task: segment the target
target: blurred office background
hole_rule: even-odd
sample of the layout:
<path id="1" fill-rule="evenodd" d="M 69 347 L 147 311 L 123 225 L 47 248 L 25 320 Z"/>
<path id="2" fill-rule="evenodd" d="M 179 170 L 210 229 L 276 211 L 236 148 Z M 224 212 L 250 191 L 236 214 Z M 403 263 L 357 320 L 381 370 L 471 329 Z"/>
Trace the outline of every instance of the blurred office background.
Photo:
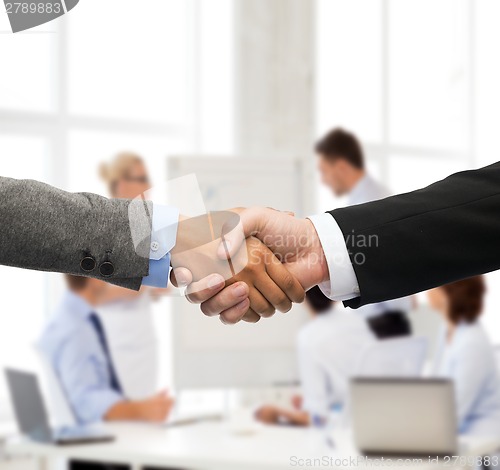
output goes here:
<path id="1" fill-rule="evenodd" d="M 126 149 L 143 155 L 156 184 L 168 178 L 166 160 L 169 155 L 220 156 L 237 159 L 302 159 L 311 190 L 304 207 L 307 212 L 318 212 L 344 204 L 322 187 L 315 169 L 314 141 L 331 127 L 342 126 L 356 133 L 362 141 L 371 173 L 396 193 L 417 189 L 456 171 L 483 166 L 499 160 L 500 68 L 498 57 L 500 4 L 495 0 L 164 0 L 82 0 L 77 8 L 60 19 L 22 34 L 1 34 L 2 70 L 0 77 L 0 175 L 38 179 L 71 191 L 89 191 L 107 194 L 96 173 L 99 163 Z M 1 297 L 0 334 L 0 361 L 30 367 L 30 347 L 55 305 L 63 288 L 61 276 L 0 267 Z M 500 343 L 500 274 L 487 275 L 489 291 L 484 322 L 494 342 Z M 155 307 L 162 348 L 162 375 L 167 383 L 171 376 L 169 302 L 167 298 Z M 7 392 L 0 386 L 0 421 L 10 414 Z M 9 31 L 6 14 L 0 16 L 0 31 Z"/>

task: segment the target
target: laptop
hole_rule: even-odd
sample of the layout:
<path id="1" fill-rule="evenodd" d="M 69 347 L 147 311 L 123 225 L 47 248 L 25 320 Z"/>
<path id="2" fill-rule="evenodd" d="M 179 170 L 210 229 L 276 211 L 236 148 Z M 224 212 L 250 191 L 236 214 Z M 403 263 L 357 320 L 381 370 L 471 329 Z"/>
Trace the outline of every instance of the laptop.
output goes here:
<path id="1" fill-rule="evenodd" d="M 83 427 L 67 427 L 56 429 L 50 429 L 49 421 L 38 380 L 35 374 L 12 369 L 5 369 L 7 383 L 10 393 L 17 422 L 21 432 L 35 441 L 43 443 L 51 443 L 59 445 L 68 445 L 89 443 L 108 442 L 113 441 L 114 437 L 99 430 Z"/>
<path id="2" fill-rule="evenodd" d="M 355 444 L 362 454 L 389 455 L 432 455 L 436 456 L 457 455 L 458 450 L 457 427 L 453 382 L 445 379 L 373 378 L 355 378 L 351 382 L 352 423 Z"/>

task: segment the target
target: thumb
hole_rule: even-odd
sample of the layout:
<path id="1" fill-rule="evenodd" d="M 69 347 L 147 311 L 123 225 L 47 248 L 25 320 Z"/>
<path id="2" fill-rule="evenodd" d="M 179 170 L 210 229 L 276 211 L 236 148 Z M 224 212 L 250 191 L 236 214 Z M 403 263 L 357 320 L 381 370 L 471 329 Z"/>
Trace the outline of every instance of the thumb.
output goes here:
<path id="1" fill-rule="evenodd" d="M 176 287 L 184 287 L 189 285 L 193 281 L 193 277 L 191 271 L 186 268 L 181 267 L 177 267 L 172 269 L 170 275 L 170 280 L 172 284 Z"/>
<path id="2" fill-rule="evenodd" d="M 229 226 L 224 225 L 222 229 L 221 242 L 217 251 L 217 256 L 221 259 L 229 259 L 237 253 L 247 237 L 254 235 L 258 237 L 258 233 L 262 216 L 260 210 L 248 209 L 239 214 L 240 219 L 236 225 L 232 224 Z"/>

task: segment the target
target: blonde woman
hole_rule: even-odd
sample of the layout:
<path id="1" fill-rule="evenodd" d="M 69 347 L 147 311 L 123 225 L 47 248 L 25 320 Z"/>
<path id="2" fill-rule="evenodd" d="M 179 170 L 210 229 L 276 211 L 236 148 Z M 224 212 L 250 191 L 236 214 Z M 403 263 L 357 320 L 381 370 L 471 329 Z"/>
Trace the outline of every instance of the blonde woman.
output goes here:
<path id="1" fill-rule="evenodd" d="M 136 154 L 128 152 L 119 153 L 110 163 L 103 163 L 100 167 L 100 176 L 106 185 L 110 196 L 114 198 L 123 199 L 133 199 L 150 188 L 150 182 L 146 167 L 142 158 Z"/>

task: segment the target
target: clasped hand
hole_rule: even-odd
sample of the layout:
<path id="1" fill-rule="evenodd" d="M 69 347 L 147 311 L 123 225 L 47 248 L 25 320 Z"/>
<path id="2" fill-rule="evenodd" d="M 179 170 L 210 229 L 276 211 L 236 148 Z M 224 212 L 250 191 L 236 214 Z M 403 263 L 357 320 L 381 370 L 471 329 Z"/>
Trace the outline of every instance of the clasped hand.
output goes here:
<path id="1" fill-rule="evenodd" d="M 328 271 L 319 239 L 312 223 L 307 219 L 298 219 L 287 213 L 267 208 L 250 208 L 209 214 L 205 216 L 179 222 L 178 242 L 171 254 L 172 269 L 171 278 L 174 285 L 187 286 L 186 296 L 191 302 L 200 303 L 202 312 L 209 316 L 219 315 L 222 322 L 232 324 L 241 320 L 253 322 L 272 315 L 277 310 L 287 312 L 294 303 L 303 301 L 306 290 L 328 278 Z"/>

